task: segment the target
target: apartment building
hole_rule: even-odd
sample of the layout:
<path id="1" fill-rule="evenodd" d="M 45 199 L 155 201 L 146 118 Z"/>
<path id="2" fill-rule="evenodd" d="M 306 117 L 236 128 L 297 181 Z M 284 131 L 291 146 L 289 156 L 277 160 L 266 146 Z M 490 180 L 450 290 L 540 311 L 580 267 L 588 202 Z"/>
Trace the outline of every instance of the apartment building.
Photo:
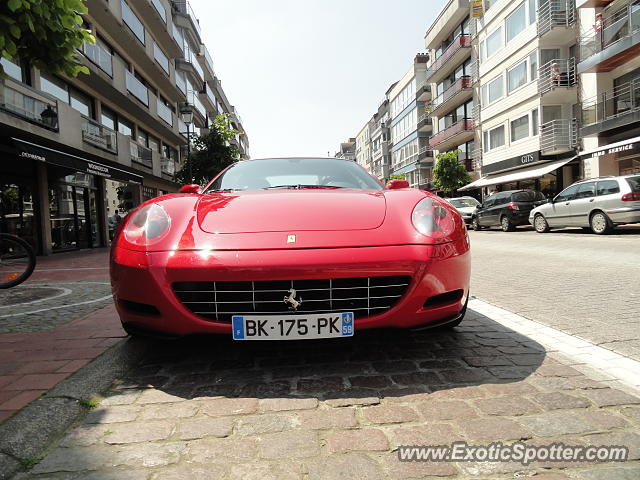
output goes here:
<path id="1" fill-rule="evenodd" d="M 335 157 L 353 161 L 356 161 L 356 138 L 351 137 L 345 142 L 341 142 L 339 150 L 335 155 Z"/>
<path id="2" fill-rule="evenodd" d="M 576 40 L 576 17 L 574 0 L 498 0 L 491 3 L 483 18 L 476 20 L 475 29 L 477 35 L 474 42 L 478 47 L 480 92 L 478 101 L 481 107 L 476 125 L 476 138 L 481 139 L 482 178 L 460 190 L 470 190 L 484 186 L 485 190 L 527 188 L 537 189 L 550 196 L 581 177 L 580 163 L 577 154 L 578 143 L 577 128 L 578 92 L 576 70 L 577 45 Z"/>
<path id="3" fill-rule="evenodd" d="M 212 116 L 222 112 L 231 113 L 234 127 L 243 132 L 241 119 L 224 94 L 208 50 L 202 43 L 200 24 L 188 2 L 163 0 L 86 0 L 89 12 L 83 19 L 96 38 L 96 44 L 82 46 L 81 61 L 91 73 L 70 78 L 39 71 L 31 66 L 2 60 L 8 78 L 0 81 L 0 193 L 2 197 L 0 228 L 19 235 L 31 242 L 40 254 L 109 245 L 117 219 L 140 202 L 179 188 L 173 180 L 189 135 L 198 134 Z M 246 134 L 237 139 L 243 155 L 249 155 Z"/>
<path id="4" fill-rule="evenodd" d="M 356 162 L 371 173 L 372 171 L 372 162 L 371 139 L 371 133 L 372 129 L 371 120 L 368 120 L 356 136 L 356 148 L 355 152 L 356 156 Z"/>
<path id="5" fill-rule="evenodd" d="M 426 80 L 430 86 L 433 98 L 427 109 L 433 123 L 433 132 L 428 146 L 439 153 L 459 150 L 459 161 L 465 165 L 467 171 L 477 176 L 476 167 L 473 157 L 476 146 L 474 127 L 474 88 L 477 77 L 475 56 L 473 56 L 470 13 L 470 4 L 468 0 L 449 0 L 435 21 L 425 34 L 425 46 L 430 55 L 430 60 L 426 74 Z"/>
<path id="6" fill-rule="evenodd" d="M 431 99 L 431 88 L 427 80 L 427 63 L 430 55 L 424 54 L 417 54 L 414 58 L 412 65 L 403 77 L 388 91 L 387 96 L 389 104 L 390 152 L 391 159 L 390 174 L 404 175 L 412 188 L 430 188 L 431 172 L 433 165 L 433 153 L 429 146 L 429 139 L 432 129 L 431 117 L 425 109 Z"/>
<path id="7" fill-rule="evenodd" d="M 578 0 L 579 34 L 579 62 L 577 66 L 581 101 L 580 118 L 580 134 L 583 143 L 582 158 L 585 178 L 607 175 L 622 175 L 640 172 L 640 2 L 629 0 L 599 1 L 591 0 Z"/>
<path id="8" fill-rule="evenodd" d="M 372 161 L 372 172 L 377 178 L 386 183 L 389 179 L 391 163 L 390 143 L 391 141 L 389 123 L 390 125 L 389 101 L 386 97 L 380 104 L 377 111 L 372 117 L 370 121 L 372 124 L 371 141 Z"/>

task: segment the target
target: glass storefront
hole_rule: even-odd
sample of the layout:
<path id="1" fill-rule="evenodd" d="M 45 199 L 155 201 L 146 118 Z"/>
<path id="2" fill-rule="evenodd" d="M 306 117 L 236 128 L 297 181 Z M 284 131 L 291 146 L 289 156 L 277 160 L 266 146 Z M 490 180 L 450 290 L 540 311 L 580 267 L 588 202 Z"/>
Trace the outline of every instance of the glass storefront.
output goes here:
<path id="1" fill-rule="evenodd" d="M 619 161 L 619 174 L 621 175 L 640 174 L 640 158 L 632 158 Z"/>
<path id="2" fill-rule="evenodd" d="M 36 195 L 35 172 L 30 162 L 24 162 L 20 164 L 11 166 L 11 173 L 0 168 L 0 232 L 14 234 L 26 240 L 38 251 L 38 221 Z"/>

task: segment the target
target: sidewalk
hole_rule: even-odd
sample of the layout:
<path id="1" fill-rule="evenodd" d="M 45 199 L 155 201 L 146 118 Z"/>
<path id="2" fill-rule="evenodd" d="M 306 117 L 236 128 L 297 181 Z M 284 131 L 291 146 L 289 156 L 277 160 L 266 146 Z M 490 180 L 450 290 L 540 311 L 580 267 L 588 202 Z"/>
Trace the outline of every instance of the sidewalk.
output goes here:
<path id="1" fill-rule="evenodd" d="M 5 420 L 98 356 L 126 336 L 120 325 L 109 295 L 110 291 L 108 273 L 108 248 L 86 251 L 74 252 L 39 258 L 36 270 L 28 282 L 12 289 L 0 291 L 0 373 L 0 422 Z"/>

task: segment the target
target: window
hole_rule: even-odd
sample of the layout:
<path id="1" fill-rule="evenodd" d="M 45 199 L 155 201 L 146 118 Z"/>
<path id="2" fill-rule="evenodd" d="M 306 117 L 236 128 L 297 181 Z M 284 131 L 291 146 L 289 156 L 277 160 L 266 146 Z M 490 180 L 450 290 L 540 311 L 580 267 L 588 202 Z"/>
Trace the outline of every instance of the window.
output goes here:
<path id="1" fill-rule="evenodd" d="M 487 86 L 488 88 L 488 93 L 487 104 L 490 104 L 501 98 L 503 95 L 503 80 L 502 76 L 500 76 L 489 82 Z"/>
<path id="2" fill-rule="evenodd" d="M 71 88 L 69 94 L 70 99 L 69 102 L 70 106 L 84 115 L 88 117 L 92 117 L 93 109 L 93 102 L 92 98 L 85 94 L 77 90 Z"/>
<path id="3" fill-rule="evenodd" d="M 528 0 L 529 20 L 529 24 L 535 23 L 536 19 L 536 0 Z"/>
<path id="4" fill-rule="evenodd" d="M 40 89 L 45 92 L 61 100 L 66 103 L 70 102 L 68 93 L 67 86 L 63 81 L 55 77 L 50 77 L 44 74 L 41 74 L 40 79 Z"/>
<path id="5" fill-rule="evenodd" d="M 575 199 L 590 198 L 595 196 L 595 186 L 596 186 L 595 182 L 585 183 L 580 185 L 575 196 Z"/>
<path id="6" fill-rule="evenodd" d="M 489 58 L 497 52 L 502 46 L 502 28 L 500 27 L 486 38 L 486 58 Z"/>
<path id="7" fill-rule="evenodd" d="M 124 135 L 131 137 L 133 137 L 133 131 L 134 127 L 133 123 L 128 121 L 128 120 L 122 118 L 118 118 L 118 131 Z"/>
<path id="8" fill-rule="evenodd" d="M 116 114 L 110 110 L 103 106 L 101 113 L 101 123 L 106 127 L 112 129 L 110 130 L 115 130 L 116 124 Z"/>
<path id="9" fill-rule="evenodd" d="M 510 93 L 527 83 L 527 65 L 525 60 L 518 65 L 514 67 L 510 70 L 507 73 L 508 92 Z"/>
<path id="10" fill-rule="evenodd" d="M 529 57 L 530 78 L 532 81 L 536 79 L 537 79 L 538 70 L 537 61 L 537 51 L 534 51 Z"/>
<path id="11" fill-rule="evenodd" d="M 569 187 L 564 190 L 555 198 L 555 202 L 559 202 L 571 200 L 574 196 L 577 190 L 579 185 L 574 185 Z"/>
<path id="12" fill-rule="evenodd" d="M 597 184 L 597 195 L 606 195 L 619 193 L 620 189 L 617 180 L 606 180 L 604 181 L 599 181 Z"/>
<path id="13" fill-rule="evenodd" d="M 537 136 L 539 133 L 539 111 L 537 108 L 532 111 L 532 132 L 533 136 Z"/>
<path id="14" fill-rule="evenodd" d="M 23 80 L 23 74 L 21 66 L 17 63 L 16 63 L 3 57 L 0 59 L 0 63 L 3 68 L 5 73 L 10 77 L 20 82 L 24 81 Z"/>
<path id="15" fill-rule="evenodd" d="M 514 142 L 520 140 L 529 136 L 529 115 L 525 115 L 510 122 L 511 134 L 511 142 Z"/>
<path id="16" fill-rule="evenodd" d="M 485 153 L 486 152 L 505 145 L 505 139 L 504 126 L 502 125 L 491 130 L 484 132 L 484 140 L 483 144 Z"/>
<path id="17" fill-rule="evenodd" d="M 526 10 L 525 5 L 523 2 L 506 20 L 506 39 L 507 43 L 517 36 L 521 32 L 525 29 L 527 24 L 526 19 Z"/>

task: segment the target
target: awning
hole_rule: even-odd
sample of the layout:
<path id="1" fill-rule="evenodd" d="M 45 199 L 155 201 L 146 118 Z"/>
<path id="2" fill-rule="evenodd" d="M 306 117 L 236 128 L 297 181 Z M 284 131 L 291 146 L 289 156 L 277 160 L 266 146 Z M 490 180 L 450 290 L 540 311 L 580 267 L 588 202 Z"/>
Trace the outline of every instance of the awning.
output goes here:
<path id="1" fill-rule="evenodd" d="M 87 173 L 126 182 L 137 183 L 142 183 L 143 177 L 140 175 L 122 168 L 115 167 L 96 162 L 71 154 L 15 138 L 12 139 L 17 149 L 17 155 L 20 157 L 50 163 L 69 168 L 73 170 Z"/>
<path id="2" fill-rule="evenodd" d="M 587 156 L 596 157 L 601 155 L 608 154 L 616 153 L 632 149 L 637 147 L 640 142 L 640 136 L 639 136 L 621 141 L 598 147 L 594 149 L 586 150 L 579 153 L 580 156 Z"/>
<path id="3" fill-rule="evenodd" d="M 458 191 L 463 191 L 486 186 L 506 183 L 540 177 L 561 167 L 578 157 L 576 156 L 569 158 L 540 165 L 519 169 L 513 172 L 500 175 L 488 175 L 465 186 L 458 189 Z"/>

